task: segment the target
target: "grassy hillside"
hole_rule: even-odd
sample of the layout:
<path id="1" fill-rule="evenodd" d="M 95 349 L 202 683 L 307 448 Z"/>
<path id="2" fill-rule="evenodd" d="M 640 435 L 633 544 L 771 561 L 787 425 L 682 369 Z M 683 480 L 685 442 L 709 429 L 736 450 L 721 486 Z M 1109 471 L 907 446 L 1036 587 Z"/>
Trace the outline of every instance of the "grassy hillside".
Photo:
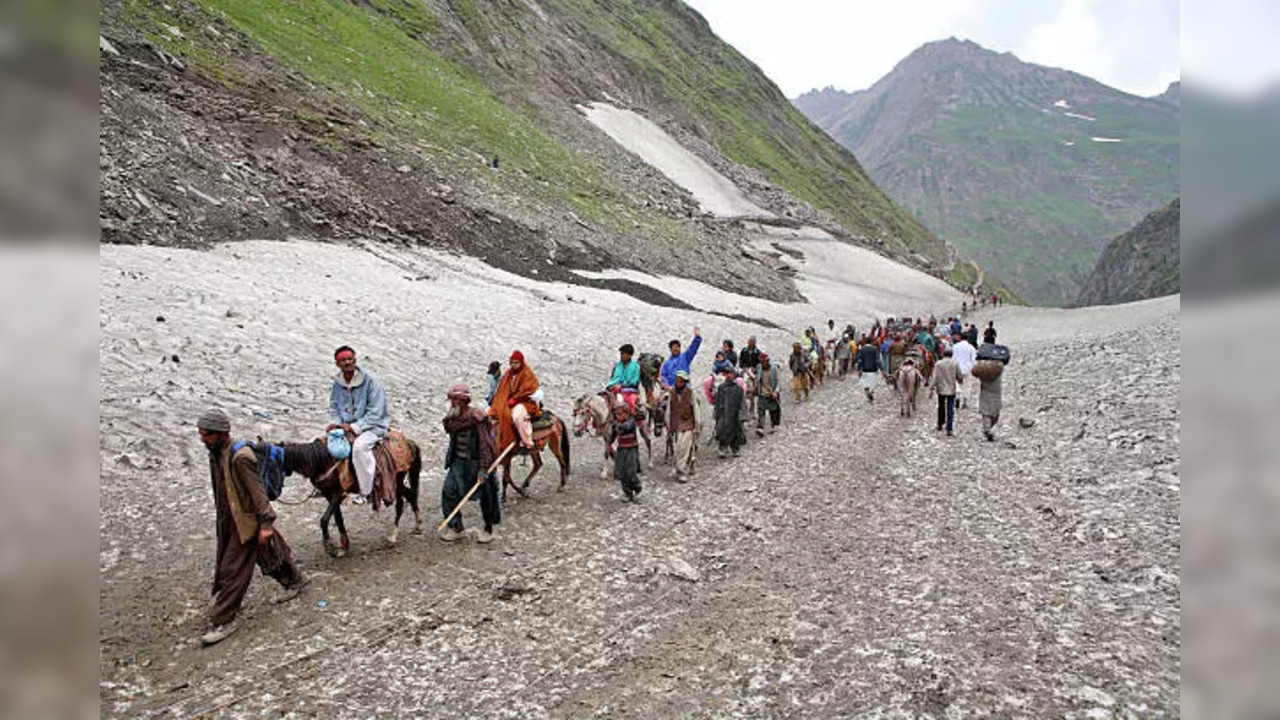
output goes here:
<path id="1" fill-rule="evenodd" d="M 117 38 L 136 36 L 183 61 L 186 72 L 216 81 L 234 94 L 252 96 L 283 78 L 304 84 L 291 118 L 318 132 L 334 155 L 342 155 L 344 143 L 410 150 L 446 182 L 466 189 L 464 200 L 554 234 L 577 235 L 616 263 L 656 256 L 662 270 L 675 272 L 697 258 L 669 261 L 671 250 L 731 241 L 720 231 L 698 225 L 695 204 L 583 122 L 574 105 L 609 98 L 647 114 L 735 180 L 761 205 L 781 214 L 814 212 L 794 203 L 804 201 L 855 238 L 882 239 L 888 252 L 921 265 L 939 267 L 948 255 L 945 244 L 869 182 L 852 155 L 807 121 L 751 63 L 712 35 L 704 20 L 680 2 L 598 2 L 551 0 L 540 3 L 422 2 L 418 0 L 179 0 L 166 4 L 135 0 L 107 0 L 102 9 L 104 33 Z M 335 125 L 317 108 L 348 108 L 353 122 Z M 485 160 L 500 156 L 502 173 L 485 172 Z M 743 271 L 728 269 L 723 278 L 744 277 Z"/>

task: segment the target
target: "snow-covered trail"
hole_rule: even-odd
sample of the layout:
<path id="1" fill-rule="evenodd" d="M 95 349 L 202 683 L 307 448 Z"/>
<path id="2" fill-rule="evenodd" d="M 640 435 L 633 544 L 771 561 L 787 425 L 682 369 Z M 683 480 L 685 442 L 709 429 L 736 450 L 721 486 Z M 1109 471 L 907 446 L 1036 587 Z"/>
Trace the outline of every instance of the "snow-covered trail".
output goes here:
<path id="1" fill-rule="evenodd" d="M 100 260 L 101 626 L 102 713 L 117 716 L 296 712 L 321 716 L 457 714 L 474 718 L 665 712 L 693 701 L 707 714 L 758 715 L 771 711 L 826 715 L 910 707 L 914 697 L 940 697 L 981 714 L 1085 709 L 1104 701 L 1166 709 L 1176 696 L 1176 611 L 1162 573 L 1176 572 L 1176 543 L 1169 549 L 1170 522 L 1176 527 L 1176 450 L 1170 465 L 1168 418 L 1151 419 L 1152 407 L 1177 407 L 1176 376 L 1133 365 L 1134 342 L 1177 335 L 1177 299 L 1079 312 L 1002 308 L 972 319 L 993 318 L 1016 354 L 1002 433 L 1019 448 L 981 444 L 969 416 L 953 446 L 941 445 L 923 417 L 905 424 L 888 403 L 865 407 L 850 383 L 828 383 L 808 406 L 784 409 L 784 430 L 727 463 L 704 451 L 698 481 L 679 486 L 646 474 L 646 505 L 623 505 L 614 482 L 599 482 L 599 446 L 575 439 L 573 476 L 564 494 L 545 476 L 534 484 L 535 500 L 510 503 L 494 546 L 450 545 L 405 533 L 397 549 L 381 548 L 382 518 L 358 507 L 347 513 L 354 553 L 335 562 L 320 550 L 317 503 L 279 507 L 279 526 L 314 581 L 298 602 L 272 607 L 260 577 L 249 591 L 241 633 L 213 649 L 196 648 L 212 565 L 212 515 L 205 458 L 191 421 L 209 403 L 229 408 L 238 435 L 307 438 L 322 425 L 333 346 L 348 341 L 390 386 L 393 419 L 424 444 L 423 515 L 437 518 L 444 437 L 437 424 L 444 387 L 459 378 L 478 386 L 484 365 L 519 346 L 547 386 L 551 407 L 566 414 L 573 395 L 599 386 L 622 341 L 653 349 L 701 324 L 708 341 L 757 333 L 767 351 L 789 343 L 792 334 L 695 312 L 650 308 L 613 292 L 527 281 L 466 259 L 425 252 L 303 243 L 241 243 L 203 252 L 104 245 Z M 1016 646 L 1024 629 L 1060 628 L 1060 637 L 1032 636 L 1045 660 L 1032 672 L 981 653 L 994 592 L 1031 582 L 1003 637 Z M 829 309 L 814 306 L 754 307 L 780 323 L 820 324 Z M 852 696 L 797 684 L 794 678 L 857 677 Z M 1080 351 L 1105 343 L 1134 374 L 1097 379 L 1106 355 Z M 952 568 L 1000 569 L 995 585 L 964 584 Z M 893 311 L 916 314 L 955 306 L 948 293 L 937 308 L 915 302 Z M 1111 620 L 1129 623 L 1116 643 L 1096 633 Z M 695 583 L 668 576 L 679 560 L 701 574 Z M 720 297 L 708 288 L 678 287 L 711 307 Z M 904 298 L 932 297 L 929 286 L 900 289 Z M 300 502 L 308 489 L 291 482 L 284 499 Z M 1030 432 L 1015 428 L 1020 415 L 1039 419 Z M 710 347 L 698 354 L 697 373 L 709 370 Z M 1055 678 L 1080 680 L 1055 695 Z M 886 448 L 901 464 L 873 462 Z M 930 674 L 951 682 L 936 694 Z M 939 543 L 939 517 L 950 533 Z M 1131 513 L 1136 492 L 1144 514 Z"/>
<path id="2" fill-rule="evenodd" d="M 1141 715 L 1175 711 L 1178 700 L 1178 355 L 1148 353 L 1179 331 L 1176 298 L 1110 309 L 1051 311 L 1005 307 L 988 313 L 1016 353 L 1006 381 L 1006 414 L 996 445 L 980 441 L 974 411 L 961 414 L 956 439 L 933 434 L 927 397 L 916 420 L 899 420 L 890 392 L 866 406 L 852 382 L 828 382 L 808 405 L 783 410 L 783 429 L 730 462 L 704 458 L 696 482 L 682 486 L 646 474 L 644 506 L 619 502 L 616 483 L 596 480 L 600 455 L 587 442 L 575 442 L 575 474 L 564 494 L 535 482 L 535 500 L 509 504 L 494 546 L 450 545 L 406 535 L 397 550 L 384 550 L 369 511 L 351 511 L 353 556 L 334 562 L 320 552 L 315 505 L 280 506 L 280 527 L 315 583 L 291 606 L 271 606 L 261 578 L 250 589 L 242 633 L 207 651 L 196 646 L 212 553 L 206 470 L 189 427 L 164 428 L 166 447 L 187 446 L 192 462 L 137 444 L 121 466 L 109 446 L 128 438 L 103 427 L 102 709 L 105 715 L 432 715 L 444 711 L 471 717 L 761 715 L 960 714 L 1080 715 L 1111 707 Z M 143 265 L 140 253 L 104 257 L 104 304 L 110 316 L 128 293 L 156 297 L 133 336 L 158 336 L 200 306 L 188 300 L 212 289 L 196 282 L 191 264 L 172 271 L 198 287 L 165 287 L 164 260 Z M 153 415 L 191 392 L 169 370 L 110 375 L 104 360 L 104 387 L 151 387 L 135 415 Z M 128 396 L 104 391 L 104 424 L 128 414 Z M 423 494 L 429 520 L 438 506 L 439 470 L 429 464 Z M 105 279 L 128 260 L 149 275 L 123 284 Z M 114 345 L 127 326 L 105 323 L 106 356 L 129 350 Z M 279 379 L 291 374 L 277 361 L 242 370 Z M 223 337 L 210 337 L 183 348 L 194 361 L 204 343 L 223 348 Z M 264 314 L 289 313 L 288 293 L 279 293 Z M 422 432 L 434 439 L 434 412 L 423 407 Z M 233 319 L 265 337 L 272 333 L 243 314 Z M 296 391 L 323 383 L 289 379 Z M 687 564 L 696 582 L 672 576 Z M 1099 376 L 1113 362 L 1122 372 Z"/>

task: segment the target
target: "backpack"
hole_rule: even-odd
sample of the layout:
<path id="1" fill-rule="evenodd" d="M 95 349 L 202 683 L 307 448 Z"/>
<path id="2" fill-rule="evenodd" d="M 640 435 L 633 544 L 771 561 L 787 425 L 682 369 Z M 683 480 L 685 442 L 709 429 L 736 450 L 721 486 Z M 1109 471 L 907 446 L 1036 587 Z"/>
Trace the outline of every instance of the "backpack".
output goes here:
<path id="1" fill-rule="evenodd" d="M 257 460 L 259 481 L 269 501 L 274 501 L 278 499 L 283 489 L 284 478 L 290 474 L 284 467 L 284 448 L 280 445 L 274 445 L 267 443 L 252 443 L 242 440 L 232 444 L 232 456 L 241 449 L 247 446 L 253 450 Z"/>

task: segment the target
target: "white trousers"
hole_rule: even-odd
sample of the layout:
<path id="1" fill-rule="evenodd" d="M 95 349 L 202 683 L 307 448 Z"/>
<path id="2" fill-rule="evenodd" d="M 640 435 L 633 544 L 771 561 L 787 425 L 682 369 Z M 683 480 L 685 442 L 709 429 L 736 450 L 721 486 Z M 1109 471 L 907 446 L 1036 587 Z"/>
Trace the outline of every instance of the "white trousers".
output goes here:
<path id="1" fill-rule="evenodd" d="M 376 465 L 373 450 L 380 437 L 372 431 L 365 431 L 356 438 L 352 445 L 352 456 L 361 495 L 366 496 L 372 493 L 373 489 L 376 470 Z"/>

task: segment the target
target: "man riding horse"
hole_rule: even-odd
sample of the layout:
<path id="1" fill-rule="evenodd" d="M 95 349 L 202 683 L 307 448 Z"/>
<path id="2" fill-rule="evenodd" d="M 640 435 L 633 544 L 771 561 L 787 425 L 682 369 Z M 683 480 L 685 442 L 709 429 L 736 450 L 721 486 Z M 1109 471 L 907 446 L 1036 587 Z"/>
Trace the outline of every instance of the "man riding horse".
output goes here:
<path id="1" fill-rule="evenodd" d="M 515 350 L 510 357 L 507 370 L 501 379 L 488 410 L 488 415 L 496 420 L 498 445 L 500 451 L 518 440 L 523 448 L 530 449 L 534 446 L 532 434 L 532 420 L 540 416 L 541 411 L 533 396 L 539 390 L 539 382 L 535 374 L 525 363 L 525 359 L 521 351 Z"/>
<path id="2" fill-rule="evenodd" d="M 389 420 L 385 388 L 377 378 L 357 365 L 356 352 L 349 346 L 344 345 L 335 350 L 334 359 L 339 371 L 335 376 L 331 387 L 329 413 L 330 423 L 326 428 L 326 432 L 339 428 L 353 436 L 351 454 L 359 488 L 359 496 L 356 502 L 362 502 L 373 492 L 376 469 L 374 446 L 388 434 Z"/>
<path id="3" fill-rule="evenodd" d="M 638 416 L 637 408 L 639 395 L 640 377 L 640 365 L 633 360 L 634 352 L 634 347 L 630 343 L 620 346 L 619 351 L 620 359 L 614 366 L 606 386 L 609 393 L 608 399 L 611 405 L 618 400 L 618 395 L 626 404 L 632 417 Z"/>

